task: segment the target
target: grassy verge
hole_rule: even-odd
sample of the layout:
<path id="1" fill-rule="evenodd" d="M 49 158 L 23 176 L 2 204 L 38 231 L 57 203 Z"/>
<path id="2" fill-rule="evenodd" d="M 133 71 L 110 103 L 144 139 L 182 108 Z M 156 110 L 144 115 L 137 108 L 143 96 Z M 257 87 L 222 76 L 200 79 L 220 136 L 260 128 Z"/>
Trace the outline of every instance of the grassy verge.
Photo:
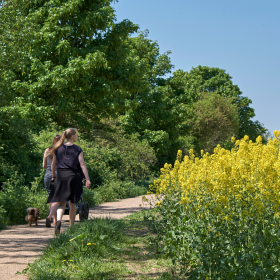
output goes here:
<path id="1" fill-rule="evenodd" d="M 149 213 L 154 210 L 149 210 L 136 213 L 122 220 L 99 219 L 89 220 L 71 227 L 59 236 L 52 240 L 45 250 L 41 258 L 33 263 L 28 270 L 29 279 L 35 280 L 42 279 L 50 279 L 54 280 L 63 279 L 133 279 L 181 279 L 172 275 L 172 265 L 171 260 L 162 258 L 156 251 L 155 247 L 149 243 L 149 240 L 154 233 L 148 228 L 149 223 L 146 218 Z"/>

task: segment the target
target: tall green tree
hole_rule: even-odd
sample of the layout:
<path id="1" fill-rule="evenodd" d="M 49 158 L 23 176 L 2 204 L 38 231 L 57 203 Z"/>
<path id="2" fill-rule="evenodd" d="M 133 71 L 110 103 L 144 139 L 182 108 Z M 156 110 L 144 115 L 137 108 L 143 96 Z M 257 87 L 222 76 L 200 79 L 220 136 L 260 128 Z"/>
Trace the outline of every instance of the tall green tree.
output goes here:
<path id="1" fill-rule="evenodd" d="M 221 96 L 220 94 L 213 92 L 206 93 L 202 93 L 200 100 L 194 103 L 194 112 L 191 118 L 188 120 L 188 124 L 192 127 L 191 133 L 195 140 L 194 143 L 195 150 L 199 156 L 201 150 L 212 153 L 215 147 L 220 144 L 224 147 L 228 145 L 232 136 L 237 134 L 239 128 L 238 117 L 238 111 L 237 106 L 232 103 L 232 98 Z"/>
<path id="2" fill-rule="evenodd" d="M 173 159 L 177 149 L 179 148 L 178 143 L 179 136 L 187 132 L 185 120 L 190 111 L 189 105 L 195 100 L 196 96 L 192 93 L 185 91 L 185 72 L 181 71 L 176 72 L 172 78 L 166 78 L 165 75 L 170 73 L 173 67 L 170 60 L 169 53 L 160 54 L 159 45 L 155 42 L 147 38 L 147 32 L 138 34 L 140 35 L 130 39 L 131 48 L 140 61 L 143 60 L 147 61 L 146 72 L 140 83 L 141 87 L 137 93 L 132 95 L 131 101 L 127 99 L 127 108 L 120 118 L 123 129 L 128 133 L 139 133 L 140 138 L 148 140 L 149 144 L 155 149 L 159 162 L 164 163 Z"/>
<path id="3" fill-rule="evenodd" d="M 241 138 L 245 135 L 248 135 L 251 139 L 255 139 L 259 135 L 263 135 L 268 131 L 259 121 L 254 121 L 251 119 L 255 116 L 254 109 L 249 105 L 253 102 L 249 98 L 242 95 L 240 88 L 232 83 L 232 78 L 225 70 L 218 68 L 203 66 L 199 66 L 195 68 L 192 68 L 190 72 L 188 72 L 186 76 L 187 82 L 186 84 L 187 86 L 186 90 L 191 92 L 195 91 L 198 95 L 203 92 L 214 92 L 224 97 L 228 97 L 232 99 L 233 104 L 237 106 L 238 110 L 239 120 L 239 129 L 237 133 L 238 137 Z"/>
<path id="4" fill-rule="evenodd" d="M 149 62 L 145 58 L 141 59 L 134 54 L 129 36 L 138 30 L 138 26 L 127 20 L 117 23 L 114 11 L 110 5 L 113 0 L 9 0 L 0 10 L 0 20 L 2 24 L 0 28 L 1 44 L 0 43 L 1 62 L 7 61 L 0 66 L 0 74 L 1 94 L 9 97 L 10 106 L 1 100 L 5 108 L 16 108 L 23 114 L 35 119 L 41 117 L 45 119 L 50 117 L 60 125 L 74 124 L 85 125 L 102 117 L 116 115 L 126 107 L 126 101 L 140 91 Z"/>

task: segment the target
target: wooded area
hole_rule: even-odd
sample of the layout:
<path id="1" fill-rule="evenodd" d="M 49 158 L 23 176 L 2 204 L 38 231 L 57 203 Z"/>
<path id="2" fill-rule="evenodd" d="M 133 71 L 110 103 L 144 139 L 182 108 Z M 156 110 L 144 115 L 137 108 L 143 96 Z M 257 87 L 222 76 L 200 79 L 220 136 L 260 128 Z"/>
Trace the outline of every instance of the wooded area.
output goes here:
<path id="1" fill-rule="evenodd" d="M 230 138 L 234 135 L 238 140 L 247 135 L 254 141 L 259 134 L 264 138 L 267 131 L 261 123 L 251 120 L 255 115 L 249 98 L 243 96 L 238 86 L 233 84 L 231 76 L 223 69 L 200 66 L 193 68 L 189 71 L 178 70 L 172 73 L 173 66 L 168 53 L 160 53 L 160 46 L 154 41 L 148 38 L 148 31 L 140 31 L 136 24 L 128 20 L 117 22 L 115 12 L 111 5 L 112 0 L 8 0 L 1 2 L 0 17 L 0 183 L 4 188 L 8 186 L 11 178 L 22 178 L 21 185 L 31 186 L 35 179 L 40 176 L 41 164 L 44 149 L 50 146 L 53 136 L 69 127 L 76 127 L 81 135 L 80 144 L 84 151 L 90 174 L 94 186 L 108 186 L 120 197 L 119 183 L 124 185 L 122 196 L 134 195 L 128 192 L 131 184 L 155 174 L 165 162 L 173 163 L 178 149 L 186 153 L 192 148 L 199 157 L 201 148 L 211 153 L 214 147 L 218 144 L 227 149 L 232 148 Z"/>

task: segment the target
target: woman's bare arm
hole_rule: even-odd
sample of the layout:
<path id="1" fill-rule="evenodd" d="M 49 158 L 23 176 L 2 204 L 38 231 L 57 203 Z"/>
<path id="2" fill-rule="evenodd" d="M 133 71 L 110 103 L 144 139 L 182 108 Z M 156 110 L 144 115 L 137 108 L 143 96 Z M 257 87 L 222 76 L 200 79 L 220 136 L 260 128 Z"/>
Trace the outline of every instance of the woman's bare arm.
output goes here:
<path id="1" fill-rule="evenodd" d="M 84 161 L 83 154 L 83 152 L 81 152 L 78 157 L 79 162 L 82 170 L 86 179 L 86 187 L 89 188 L 91 184 L 87 169 L 86 165 Z"/>
<path id="2" fill-rule="evenodd" d="M 57 160 L 55 155 L 54 153 L 51 166 L 52 172 L 52 178 L 55 179 L 56 177 L 56 172 L 55 174 Z"/>
<path id="3" fill-rule="evenodd" d="M 46 169 L 47 169 L 47 153 L 49 150 L 49 148 L 47 148 L 44 153 L 43 160 L 43 168 Z"/>

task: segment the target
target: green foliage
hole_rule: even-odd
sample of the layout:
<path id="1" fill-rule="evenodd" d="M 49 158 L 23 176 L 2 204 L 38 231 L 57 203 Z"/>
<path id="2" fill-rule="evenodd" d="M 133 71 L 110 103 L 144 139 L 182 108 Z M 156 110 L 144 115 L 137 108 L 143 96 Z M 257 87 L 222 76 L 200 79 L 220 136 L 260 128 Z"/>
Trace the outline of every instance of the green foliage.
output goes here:
<path id="1" fill-rule="evenodd" d="M 121 199 L 125 198 L 134 197 L 146 194 L 148 189 L 147 187 L 142 184 L 138 185 L 135 182 L 127 180 L 125 181 L 112 181 L 106 184 L 106 183 L 100 187 L 95 190 L 94 195 L 94 201 L 97 205 L 103 202 L 108 202 L 113 201 L 117 199 Z"/>
<path id="2" fill-rule="evenodd" d="M 108 128 L 96 129 L 89 133 L 79 133 L 79 139 L 77 143 L 84 151 L 84 156 L 88 169 L 92 184 L 96 187 L 101 185 L 104 182 L 109 182 L 113 180 L 123 180 L 128 179 L 139 180 L 147 177 L 151 175 L 150 167 L 154 164 L 156 160 L 153 149 L 149 146 L 148 142 L 144 140 L 142 141 L 138 140 L 138 135 L 134 134 L 130 135 L 124 135 L 118 128 L 111 126 Z M 54 136 L 58 134 L 62 134 L 63 129 L 61 129 L 54 124 L 50 124 L 50 125 L 40 132 L 40 133 L 33 136 L 37 144 L 38 152 L 43 155 L 45 149 L 51 145 Z"/>
<path id="3" fill-rule="evenodd" d="M 160 164 L 164 164 L 173 153 L 172 151 L 178 148 L 177 143 L 179 136 L 187 134 L 187 127 L 185 124 L 185 120 L 189 115 L 191 111 L 190 106 L 196 98 L 196 92 L 185 92 L 186 85 L 185 72 L 181 71 L 176 71 L 171 78 L 166 79 L 163 76 L 171 72 L 172 67 L 169 56 L 169 52 L 161 55 L 158 44 L 146 38 L 147 34 L 141 32 L 138 37 L 131 39 L 133 47 L 139 57 L 146 58 L 149 63 L 146 70 L 146 74 L 142 81 L 142 87 L 128 104 L 124 114 L 120 118 L 124 131 L 129 134 L 136 132 L 140 134 L 140 139 L 146 139 L 156 152 L 157 158 Z"/>
<path id="4" fill-rule="evenodd" d="M 3 205 L 0 205 L 0 230 L 4 229 L 6 226 L 6 213 L 7 211 L 5 210 Z"/>
<path id="5" fill-rule="evenodd" d="M 45 251 L 43 257 L 32 264 L 30 270 L 30 279 L 70 279 L 74 273 L 77 279 L 102 279 L 107 275 L 102 273 L 104 264 L 101 258 L 109 257 L 114 253 L 120 250 L 119 246 L 121 246 L 125 239 L 123 231 L 125 225 L 123 221 L 104 219 L 93 219 L 68 228 L 67 231 L 62 234 L 57 238 L 52 239 Z"/>
<path id="6" fill-rule="evenodd" d="M 279 217 L 275 217 L 273 209 L 269 202 L 263 214 L 264 220 L 258 219 L 257 215 L 244 217 L 240 212 L 251 207 L 250 203 L 244 204 L 242 209 L 234 209 L 239 214 L 226 220 L 217 214 L 215 202 L 209 197 L 203 208 L 199 207 L 197 201 L 194 200 L 186 206 L 182 205 L 181 200 L 181 191 L 176 192 L 173 191 L 164 193 L 164 198 L 158 209 L 158 215 L 154 217 L 153 226 L 157 231 L 158 235 L 150 241 L 158 246 L 158 251 L 172 259 L 175 266 L 180 269 L 182 274 L 188 276 L 188 279 L 213 279 L 280 279 L 279 251 L 280 247 L 279 238 L 280 221 Z M 249 197 L 244 193 L 243 201 L 249 201 Z M 237 205 L 232 205 L 233 209 Z"/>
<path id="7" fill-rule="evenodd" d="M 12 0 L 0 10 L 0 19 L 3 24 L 0 28 L 1 42 L 0 46 L 1 58 L 3 65 L 0 69 L 0 83 L 5 91 L 5 96 L 11 96 L 9 105 L 5 103 L 6 107 L 13 111 L 17 111 L 27 118 L 39 121 L 46 120 L 50 117 L 60 125 L 86 127 L 93 121 L 98 121 L 100 116 L 109 116 L 114 115 L 123 110 L 127 102 L 142 88 L 143 78 L 146 74 L 148 61 L 145 57 L 140 58 L 133 49 L 132 38 L 128 37 L 138 30 L 138 26 L 127 20 L 116 24 L 114 10 L 110 5 L 113 0 L 88 1 L 80 0 L 60 1 L 46 0 L 42 1 L 28 0 Z M 15 45 L 21 37 L 20 48 Z M 15 63 L 10 63 L 13 57 Z"/>
<path id="8" fill-rule="evenodd" d="M 40 166 L 37 164 L 40 158 L 41 160 L 41 155 L 37 153 L 36 144 L 32 138 L 30 133 L 31 123 L 23 119 L 11 114 L 5 113 L 0 111 L 0 158 L 1 162 L 0 167 L 0 185 L 6 180 L 11 177 L 14 172 L 24 175 L 24 181 L 28 183 L 32 181 L 35 175 L 38 174 Z"/>
<path id="9" fill-rule="evenodd" d="M 138 34 L 138 37 L 132 38 L 130 40 L 131 47 L 139 58 L 147 62 L 145 68 L 146 73 L 141 82 L 140 83 L 141 87 L 136 94 L 133 94 L 127 104 L 122 116 L 120 118 L 122 125 L 122 129 L 128 134 L 139 133 L 141 139 L 146 139 L 155 150 L 157 155 L 166 153 L 169 147 L 172 134 L 167 130 L 172 128 L 163 122 L 168 120 L 167 115 L 167 111 L 171 105 L 170 91 L 169 88 L 164 85 L 159 86 L 160 83 L 164 82 L 164 79 L 160 77 L 170 72 L 172 67 L 168 53 L 160 55 L 159 51 L 159 47 L 157 43 L 147 38 L 148 32 Z"/>
<path id="10" fill-rule="evenodd" d="M 24 179 L 22 175 L 16 173 L 2 185 L 2 190 L 0 194 L 1 204 L 5 210 L 7 215 L 5 218 L 7 224 L 22 223 L 26 214 L 26 210 L 28 207 L 28 202 L 29 198 L 28 197 L 29 191 L 28 187 L 24 186 Z"/>
<path id="11" fill-rule="evenodd" d="M 28 196 L 28 207 L 32 207 L 39 208 L 40 210 L 40 217 L 42 218 L 48 216 L 49 212 L 49 206 L 46 202 L 48 197 L 48 194 L 44 186 L 44 179 L 43 181 L 45 171 L 43 168 L 37 178 L 36 176 L 31 184 L 31 187 Z"/>
<path id="12" fill-rule="evenodd" d="M 1 204 L 3 208 L 6 212 L 5 219 L 5 224 L 22 223 L 26 214 L 26 210 L 29 206 L 28 205 L 29 199 L 28 194 L 29 196 L 30 191 L 28 187 L 24 186 L 24 179 L 22 175 L 16 173 L 2 185 L 2 190 L 0 193 L 0 198 Z"/>
<path id="13" fill-rule="evenodd" d="M 95 193 L 93 189 L 89 189 L 84 186 L 83 189 L 83 193 L 82 195 L 83 201 L 89 202 L 88 203 L 90 207 L 94 207 L 97 203 L 96 204 Z"/>
<path id="14" fill-rule="evenodd" d="M 140 181 L 146 181 L 151 175 L 151 167 L 157 161 L 153 150 L 146 140 L 140 141 L 137 134 L 128 135 L 124 136 L 116 127 L 112 132 L 104 130 L 96 130 L 92 136 L 96 140 L 93 142 L 88 140 L 80 139 L 79 144 L 85 152 L 84 153 L 85 162 L 86 162 L 93 187 L 95 187 L 94 194 L 94 200 L 95 204 L 111 201 L 118 199 L 137 196 L 145 194 L 148 188 L 142 185 Z"/>
<path id="15" fill-rule="evenodd" d="M 198 66 L 188 73 L 181 70 L 175 71 L 170 78 L 164 78 L 172 69 L 169 52 L 160 55 L 158 43 L 147 38 L 148 31 L 139 33 L 137 37 L 130 36 L 138 31 L 138 26 L 127 20 L 117 23 L 111 0 L 92 1 L 88 0 L 64 0 L 60 1 L 50 0 L 12 0 L 4 3 L 0 11 L 0 103 L 1 111 L 27 119 L 42 128 L 51 120 L 60 125 L 82 128 L 84 132 L 90 132 L 93 126 L 100 123 L 106 117 L 118 118 L 123 124 L 122 128 L 128 136 L 137 133 L 138 140 L 147 140 L 149 145 L 155 150 L 158 161 L 161 165 L 170 160 L 175 151 L 184 143 L 180 139 L 192 133 L 186 121 L 191 118 L 192 104 L 200 99 L 200 92 L 215 92 L 221 96 L 231 98 L 238 109 L 239 119 L 239 136 L 246 134 L 253 138 L 260 133 L 265 134 L 266 130 L 260 123 L 251 121 L 255 111 L 249 107 L 251 100 L 243 96 L 238 86 L 232 84 L 231 78 L 223 69 Z M 129 166 L 123 165 L 125 170 L 135 176 L 135 170 L 131 170 Z"/>
<path id="16" fill-rule="evenodd" d="M 43 179 L 45 170 L 41 168 L 43 155 L 46 148 L 50 147 L 54 136 L 62 132 L 55 124 L 51 123 L 43 130 L 39 134 L 25 133 L 20 130 L 24 127 L 18 127 L 14 124 L 15 119 L 9 119 L 2 119 L 4 127 L 0 132 L 3 148 L 0 154 L 3 158 L 1 171 L 3 180 L 2 191 L 0 191 L 0 200 L 2 207 L 0 210 L 0 226 L 15 224 L 24 222 L 27 207 L 36 207 L 40 208 L 40 217 L 45 217 L 48 213 L 48 206 L 46 203 L 48 195 L 43 184 Z M 125 138 L 119 131 L 112 130 L 116 132 L 104 132 L 103 137 L 108 137 L 97 143 L 93 141 L 83 139 L 83 135 L 80 134 L 78 145 L 82 147 L 86 164 L 92 184 L 92 189 L 89 190 L 84 188 L 83 200 L 88 202 L 90 206 L 117 199 L 137 196 L 145 194 L 148 188 L 145 184 L 146 181 L 151 175 L 150 167 L 156 160 L 152 149 L 145 140 L 139 141 L 137 135 L 131 135 Z M 7 174 L 2 170 L 8 170 Z M 24 125 L 25 120 L 21 120 Z M 14 169 L 10 168 L 14 164 Z M 18 157 L 10 157 L 14 155 Z M 23 172 L 26 172 L 26 177 Z M 10 165 L 6 164 L 8 161 Z"/>
<path id="17" fill-rule="evenodd" d="M 203 92 L 214 92 L 224 97 L 229 97 L 238 108 L 239 121 L 239 125 L 238 138 L 242 138 L 246 135 L 248 135 L 250 139 L 254 139 L 261 134 L 263 136 L 267 130 L 257 121 L 250 120 L 255 116 L 254 109 L 249 106 L 252 102 L 249 98 L 242 96 L 242 92 L 237 85 L 233 85 L 231 76 L 225 72 L 225 70 L 217 68 L 204 66 L 199 66 L 192 69 L 190 72 L 186 73 L 187 86 L 186 91 L 195 91 L 198 95 Z"/>
<path id="18" fill-rule="evenodd" d="M 114 131 L 113 133 L 107 132 L 102 141 L 98 143 L 82 139 L 79 140 L 79 144 L 85 152 L 84 156 L 89 168 L 90 177 L 95 179 L 93 184 L 99 185 L 103 182 L 109 182 L 113 180 L 124 180 L 128 178 L 135 180 L 139 180 L 150 175 L 150 168 L 156 161 L 153 149 L 151 148 L 146 140 L 140 141 L 137 134 L 135 134 L 124 136 L 118 131 Z"/>
<path id="19" fill-rule="evenodd" d="M 192 117 L 187 123 L 192 126 L 192 133 L 195 138 L 195 151 L 199 154 L 202 149 L 207 152 L 211 153 L 215 147 L 219 144 L 225 143 L 225 141 L 230 141 L 231 137 L 238 133 L 238 111 L 236 105 L 232 105 L 232 99 L 230 98 L 224 97 L 216 93 L 209 93 L 205 94 L 202 94 L 201 99 L 194 104 L 194 113 Z"/>
<path id="20" fill-rule="evenodd" d="M 255 116 L 253 108 L 249 107 L 251 100 L 243 96 L 238 86 L 233 84 L 230 76 L 223 69 L 199 66 L 186 73 L 181 70 L 175 71 L 171 77 L 166 79 L 160 76 L 169 72 L 172 66 L 168 61 L 168 56 L 159 56 L 159 47 L 150 40 L 146 39 L 144 34 L 140 34 L 134 41 L 134 47 L 140 56 L 144 54 L 150 61 L 150 69 L 147 73 L 150 83 L 146 83 L 146 89 L 141 89 L 131 102 L 125 113 L 120 119 L 126 133 L 138 132 L 142 139 L 147 139 L 149 143 L 155 150 L 158 160 L 161 165 L 168 161 L 173 161 L 172 156 L 179 149 L 187 149 L 193 146 L 198 150 L 205 147 L 210 151 L 217 143 L 229 148 L 229 137 L 234 134 L 238 137 L 243 137 L 246 133 L 250 138 L 265 134 L 266 130 L 259 122 L 250 120 Z M 163 71 L 158 71 L 158 65 L 162 65 Z"/>
<path id="21" fill-rule="evenodd" d="M 264 143 L 267 143 L 269 137 L 270 138 L 272 138 L 268 131 L 264 126 L 264 125 L 257 120 L 256 121 L 250 120 L 248 120 L 239 131 L 239 138 L 241 134 L 242 135 L 247 135 L 251 138 L 249 139 L 255 139 L 260 135 L 263 137 L 264 141 Z M 268 134 L 268 137 L 267 136 Z"/>
<path id="22" fill-rule="evenodd" d="M 40 209 L 40 216 L 42 217 L 47 216 L 48 212 L 48 206 L 46 203 L 47 197 L 47 193 L 43 185 L 43 172 L 39 177 L 35 178 L 31 185 L 31 188 L 25 184 L 25 181 L 23 176 L 16 172 L 16 173 L 11 176 L 11 178 L 4 182 L 2 186 L 2 190 L 0 193 L 0 202 L 1 206 L 0 211 L 0 222 L 2 227 L 6 225 L 12 225 L 16 224 L 25 223 L 26 209 L 29 207 L 35 207 Z"/>
<path id="23" fill-rule="evenodd" d="M 59 236 L 51 240 L 43 255 L 38 259 L 25 271 L 30 279 L 34 280 L 39 279 L 50 279 L 54 280 L 63 279 L 94 279 L 98 280 L 113 279 L 126 279 L 135 278 L 136 273 L 142 279 L 154 279 L 154 275 L 158 275 L 157 279 L 162 279 L 169 280 L 173 279 L 171 261 L 159 258 L 153 247 L 149 243 L 149 238 L 152 233 L 147 229 L 148 223 L 145 218 L 150 215 L 150 211 L 140 211 L 129 216 L 122 220 L 96 219 L 87 221 L 69 228 Z M 176 279 L 186 279 L 182 277 L 176 277 Z"/>

